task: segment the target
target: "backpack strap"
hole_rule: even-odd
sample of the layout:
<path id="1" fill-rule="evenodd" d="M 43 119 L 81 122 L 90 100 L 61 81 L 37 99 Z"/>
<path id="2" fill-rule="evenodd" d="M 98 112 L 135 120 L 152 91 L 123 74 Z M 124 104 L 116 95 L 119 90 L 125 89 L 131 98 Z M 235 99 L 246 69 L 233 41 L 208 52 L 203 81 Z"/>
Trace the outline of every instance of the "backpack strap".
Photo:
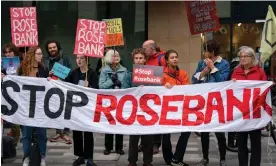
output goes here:
<path id="1" fill-rule="evenodd" d="M 165 55 L 164 54 L 160 54 L 158 57 L 158 65 L 161 66 L 162 66 L 161 62 L 161 58 Z"/>

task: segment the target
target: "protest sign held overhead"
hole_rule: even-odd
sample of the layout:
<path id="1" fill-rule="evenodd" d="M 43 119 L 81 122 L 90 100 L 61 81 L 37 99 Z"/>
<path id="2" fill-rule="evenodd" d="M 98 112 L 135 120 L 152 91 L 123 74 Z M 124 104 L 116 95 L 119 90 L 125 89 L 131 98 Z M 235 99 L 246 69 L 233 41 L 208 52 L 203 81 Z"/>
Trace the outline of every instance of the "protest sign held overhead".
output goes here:
<path id="1" fill-rule="evenodd" d="M 94 57 L 103 57 L 104 55 L 104 50 L 106 38 L 106 30 L 107 26 L 106 22 L 102 21 L 97 21 L 85 19 L 78 19 L 78 20 L 75 43 L 74 54 L 79 55 L 77 54 L 82 55 Z"/>
<path id="2" fill-rule="evenodd" d="M 124 45 L 123 32 L 122 19 L 120 18 L 116 18 L 114 19 L 105 19 L 104 21 L 108 22 L 107 23 L 107 32 L 106 47 L 116 46 L 120 46 Z"/>
<path id="3" fill-rule="evenodd" d="M 12 39 L 12 43 L 13 43 L 18 47 L 37 46 L 38 44 L 38 32 L 37 28 L 36 11 L 36 7 L 24 7 L 22 8 L 10 8 L 11 27 Z"/>
<path id="4" fill-rule="evenodd" d="M 217 83 L 175 86 L 171 89 L 168 89 L 163 86 L 146 86 L 127 89 L 112 90 L 94 89 L 84 87 L 60 81 L 52 80 L 48 81 L 46 78 L 42 78 L 11 76 L 4 77 L 4 81 L 2 85 L 1 110 L 4 120 L 16 124 L 47 128 L 57 128 L 62 129 L 66 127 L 73 130 L 132 135 L 167 133 L 178 133 L 187 131 L 212 132 L 248 131 L 262 128 L 268 124 L 272 118 L 271 98 L 269 89 L 273 82 L 269 81 L 229 81 Z"/>
<path id="5" fill-rule="evenodd" d="M 157 66 L 140 65 L 134 64 L 133 66 L 133 70 L 132 81 L 134 85 L 162 85 L 163 83 L 163 67 Z"/>
<path id="6" fill-rule="evenodd" d="M 215 31 L 220 29 L 219 18 L 217 15 L 216 2 L 214 1 L 185 1 L 186 11 L 188 18 L 189 25 L 191 34 L 193 35 L 195 34 L 199 34 L 205 32 Z"/>

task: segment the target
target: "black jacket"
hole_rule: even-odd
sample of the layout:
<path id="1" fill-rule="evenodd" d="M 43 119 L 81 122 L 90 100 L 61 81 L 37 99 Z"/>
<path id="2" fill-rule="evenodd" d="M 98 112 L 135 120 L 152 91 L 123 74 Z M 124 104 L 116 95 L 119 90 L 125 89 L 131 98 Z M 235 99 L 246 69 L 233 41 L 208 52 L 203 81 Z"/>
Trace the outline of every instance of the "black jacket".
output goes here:
<path id="1" fill-rule="evenodd" d="M 78 85 L 79 81 L 82 80 L 84 81 L 86 76 L 86 73 L 82 73 L 80 70 L 80 68 L 76 68 L 75 70 L 71 71 L 67 78 L 66 77 L 66 82 L 70 82 L 70 83 Z M 98 86 L 98 76 L 96 72 L 89 68 L 88 70 L 87 77 L 89 83 L 88 87 L 96 89 L 100 88 Z"/>

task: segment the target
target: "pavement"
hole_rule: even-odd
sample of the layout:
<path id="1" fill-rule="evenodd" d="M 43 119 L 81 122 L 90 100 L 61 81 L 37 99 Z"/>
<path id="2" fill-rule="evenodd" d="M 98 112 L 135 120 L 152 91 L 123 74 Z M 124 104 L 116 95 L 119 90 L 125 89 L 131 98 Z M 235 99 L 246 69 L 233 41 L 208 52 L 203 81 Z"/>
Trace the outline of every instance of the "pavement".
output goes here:
<path id="1" fill-rule="evenodd" d="M 128 156 L 129 136 L 124 136 L 124 147 L 125 155 L 119 155 L 113 152 L 109 155 L 103 155 L 104 145 L 104 134 L 95 133 L 94 136 L 95 145 L 94 146 L 94 159 L 95 163 L 99 166 L 128 166 Z M 51 143 L 47 141 L 47 156 L 46 160 L 47 166 L 70 166 L 76 158 L 73 153 L 73 145 L 67 145 L 63 142 Z M 201 144 L 200 139 L 201 138 L 192 133 L 189 140 L 187 149 L 185 154 L 184 161 L 191 165 L 194 165 L 202 159 Z M 262 162 L 261 166 L 276 166 L 276 147 L 271 137 L 268 141 L 268 137 L 262 137 Z M 209 155 L 210 161 L 209 166 L 219 166 L 219 155 L 218 151 L 217 140 L 212 132 L 210 135 L 210 144 Z M 17 149 L 17 156 L 12 159 L 5 159 L 3 166 L 22 166 L 22 162 L 23 154 L 22 146 L 19 142 Z M 228 151 L 226 158 L 228 166 L 238 166 L 238 158 L 237 153 Z M 159 154 L 154 155 L 152 164 L 155 166 L 165 166 L 162 154 L 162 149 L 160 148 Z M 173 147 L 173 152 L 180 134 L 172 134 L 171 140 Z M 48 137 L 50 138 L 55 135 L 55 130 L 49 128 L 48 133 Z M 143 157 L 142 153 L 139 153 L 139 157 L 138 166 L 142 166 L 143 162 Z M 4 133 L 6 133 L 10 130 L 5 129 Z"/>

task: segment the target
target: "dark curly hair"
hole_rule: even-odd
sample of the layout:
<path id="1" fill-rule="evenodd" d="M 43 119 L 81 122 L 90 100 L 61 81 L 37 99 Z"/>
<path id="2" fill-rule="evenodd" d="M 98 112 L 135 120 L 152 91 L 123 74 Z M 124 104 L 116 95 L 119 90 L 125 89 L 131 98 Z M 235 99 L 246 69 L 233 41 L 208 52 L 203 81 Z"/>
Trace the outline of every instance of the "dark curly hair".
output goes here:
<path id="1" fill-rule="evenodd" d="M 4 55 L 6 53 L 6 49 L 10 49 L 10 51 L 14 52 L 14 55 L 17 56 L 18 56 L 19 53 L 17 47 L 12 43 L 7 43 L 9 44 L 5 44 L 3 47 L 2 52 Z"/>
<path id="2" fill-rule="evenodd" d="M 167 51 L 166 51 L 165 55 L 165 59 L 167 62 L 171 53 L 175 53 L 178 57 L 178 54 L 175 50 L 171 49 Z"/>
<path id="3" fill-rule="evenodd" d="M 213 40 L 210 40 L 206 42 L 203 43 L 203 47 L 204 51 L 210 52 L 210 53 L 214 52 L 214 55 L 217 56 L 220 54 L 220 46 L 218 42 L 216 40 L 212 39 Z M 207 48 L 206 46 L 207 43 Z"/>
<path id="4" fill-rule="evenodd" d="M 133 57 L 137 54 L 141 54 L 145 56 L 145 59 L 147 59 L 147 56 L 145 52 L 145 49 L 141 48 L 135 48 L 132 52 L 132 57 L 135 58 Z"/>

